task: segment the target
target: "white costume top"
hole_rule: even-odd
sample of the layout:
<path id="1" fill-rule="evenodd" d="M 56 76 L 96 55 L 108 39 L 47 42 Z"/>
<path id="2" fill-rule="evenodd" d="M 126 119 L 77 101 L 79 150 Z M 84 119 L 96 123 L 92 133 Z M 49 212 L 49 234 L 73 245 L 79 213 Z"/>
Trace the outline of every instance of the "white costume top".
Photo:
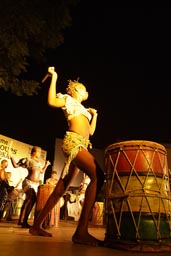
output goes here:
<path id="1" fill-rule="evenodd" d="M 64 98 L 65 100 L 65 106 L 63 107 L 62 108 L 64 112 L 67 119 L 67 120 L 71 120 L 72 118 L 77 116 L 81 114 L 87 117 L 90 122 L 92 116 L 91 115 L 88 109 L 86 108 L 79 102 L 75 99 L 70 96 L 71 95 L 59 93 L 55 96 L 59 98 Z"/>

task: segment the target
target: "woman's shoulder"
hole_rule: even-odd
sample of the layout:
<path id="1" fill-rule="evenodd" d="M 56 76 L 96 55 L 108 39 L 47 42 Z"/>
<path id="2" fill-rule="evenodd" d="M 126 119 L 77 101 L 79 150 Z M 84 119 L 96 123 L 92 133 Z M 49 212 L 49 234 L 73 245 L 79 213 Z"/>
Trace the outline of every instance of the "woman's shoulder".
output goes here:
<path id="1" fill-rule="evenodd" d="M 72 97 L 70 95 L 61 93 L 62 92 L 60 92 L 56 94 L 56 97 L 59 98 L 65 98 Z"/>

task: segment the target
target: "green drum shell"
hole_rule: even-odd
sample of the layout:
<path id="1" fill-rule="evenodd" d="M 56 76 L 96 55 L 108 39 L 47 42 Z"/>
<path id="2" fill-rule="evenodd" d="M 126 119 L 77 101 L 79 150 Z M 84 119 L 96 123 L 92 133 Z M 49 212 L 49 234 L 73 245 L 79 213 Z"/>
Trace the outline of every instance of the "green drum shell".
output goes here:
<path id="1" fill-rule="evenodd" d="M 170 217 L 169 215 L 161 214 L 154 214 L 142 213 L 141 216 L 137 213 L 133 212 L 133 217 L 130 212 L 124 212 L 121 217 L 119 213 L 116 214 L 116 216 L 117 222 L 114 219 L 112 214 L 109 214 L 108 221 L 106 237 L 106 239 L 123 240 L 151 242 L 161 242 L 161 240 L 165 240 L 170 239 L 170 228 L 169 223 Z M 115 224 L 119 222 L 119 229 L 118 231 L 118 226 Z"/>

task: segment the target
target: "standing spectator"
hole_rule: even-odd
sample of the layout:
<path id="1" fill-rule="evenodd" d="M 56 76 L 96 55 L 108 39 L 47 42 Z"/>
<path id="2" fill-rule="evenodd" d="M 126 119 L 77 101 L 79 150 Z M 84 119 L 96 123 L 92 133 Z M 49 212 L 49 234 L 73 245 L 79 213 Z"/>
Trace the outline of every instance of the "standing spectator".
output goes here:
<path id="1" fill-rule="evenodd" d="M 14 188 L 14 187 L 9 185 L 7 178 L 7 174 L 6 169 L 8 166 L 8 161 L 6 159 L 2 159 L 4 160 L 1 160 L 0 167 L 0 220 L 2 219 L 5 206 L 5 205 L 7 201 L 8 195 Z"/>

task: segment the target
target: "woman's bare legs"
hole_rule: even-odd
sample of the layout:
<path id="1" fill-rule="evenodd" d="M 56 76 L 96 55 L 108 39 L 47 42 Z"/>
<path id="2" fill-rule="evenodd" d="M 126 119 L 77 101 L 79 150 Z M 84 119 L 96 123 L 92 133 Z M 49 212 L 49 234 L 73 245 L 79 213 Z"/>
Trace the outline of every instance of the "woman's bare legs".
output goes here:
<path id="1" fill-rule="evenodd" d="M 67 176 L 62 180 L 61 178 L 58 182 L 54 190 L 48 199 L 44 207 L 36 219 L 32 227 L 29 231 L 33 235 L 48 236 L 52 236 L 51 234 L 42 229 L 42 225 L 43 221 L 51 210 L 59 200 L 60 198 L 66 191 L 72 181 L 78 173 L 80 168 L 84 172 L 90 177 L 90 182 L 86 190 L 84 202 L 81 213 L 76 230 L 71 240 L 75 243 L 88 245 L 95 246 L 100 246 L 103 242 L 90 235 L 88 232 L 88 225 L 89 217 L 93 208 L 97 193 L 98 193 L 102 186 L 104 181 L 104 174 L 97 164 L 93 156 L 86 150 L 82 149 L 77 155 L 73 162 L 79 169 L 75 168 L 72 164 Z"/>
<path id="2" fill-rule="evenodd" d="M 27 203 L 25 199 L 24 201 L 21 208 L 20 213 L 19 220 L 18 221 L 18 225 L 22 225 L 23 220 L 25 212 L 26 204 Z"/>
<path id="3" fill-rule="evenodd" d="M 26 202 L 24 210 L 24 213 L 22 225 L 23 228 L 28 228 L 32 227 L 28 224 L 28 219 L 32 209 L 33 209 L 33 207 L 36 201 L 36 193 L 33 188 L 30 188 L 26 193 Z"/>
<path id="4" fill-rule="evenodd" d="M 77 175 L 79 171 L 79 169 L 74 167 L 75 166 L 71 166 L 68 175 L 66 175 L 64 179 L 59 179 L 59 180 L 54 190 L 48 199 L 45 205 L 34 221 L 34 222 L 33 226 L 29 229 L 29 231 L 32 235 L 47 236 L 49 237 L 53 235 L 52 234 L 48 232 L 45 231 L 42 227 L 43 222 L 47 216 L 48 214 L 54 207 L 61 197 L 66 191 L 72 181 Z"/>
<path id="5" fill-rule="evenodd" d="M 78 153 L 76 158 L 74 162 L 79 166 L 79 168 L 85 172 L 90 178 L 90 182 L 86 189 L 84 202 L 81 213 L 76 230 L 72 238 L 73 243 L 84 244 L 94 246 L 102 246 L 103 242 L 95 238 L 88 233 L 88 226 L 89 218 L 93 208 L 95 201 L 97 193 L 98 193 L 102 186 L 104 181 L 104 174 L 97 164 L 94 158 L 88 151 L 83 150 Z"/>
<path id="6" fill-rule="evenodd" d="M 36 201 L 36 194 L 33 188 L 31 188 L 26 192 L 25 193 L 26 197 L 21 208 L 20 214 L 18 222 L 18 225 L 22 225 L 23 228 L 27 228 L 31 227 L 28 223 L 28 219 L 31 211 Z"/>

